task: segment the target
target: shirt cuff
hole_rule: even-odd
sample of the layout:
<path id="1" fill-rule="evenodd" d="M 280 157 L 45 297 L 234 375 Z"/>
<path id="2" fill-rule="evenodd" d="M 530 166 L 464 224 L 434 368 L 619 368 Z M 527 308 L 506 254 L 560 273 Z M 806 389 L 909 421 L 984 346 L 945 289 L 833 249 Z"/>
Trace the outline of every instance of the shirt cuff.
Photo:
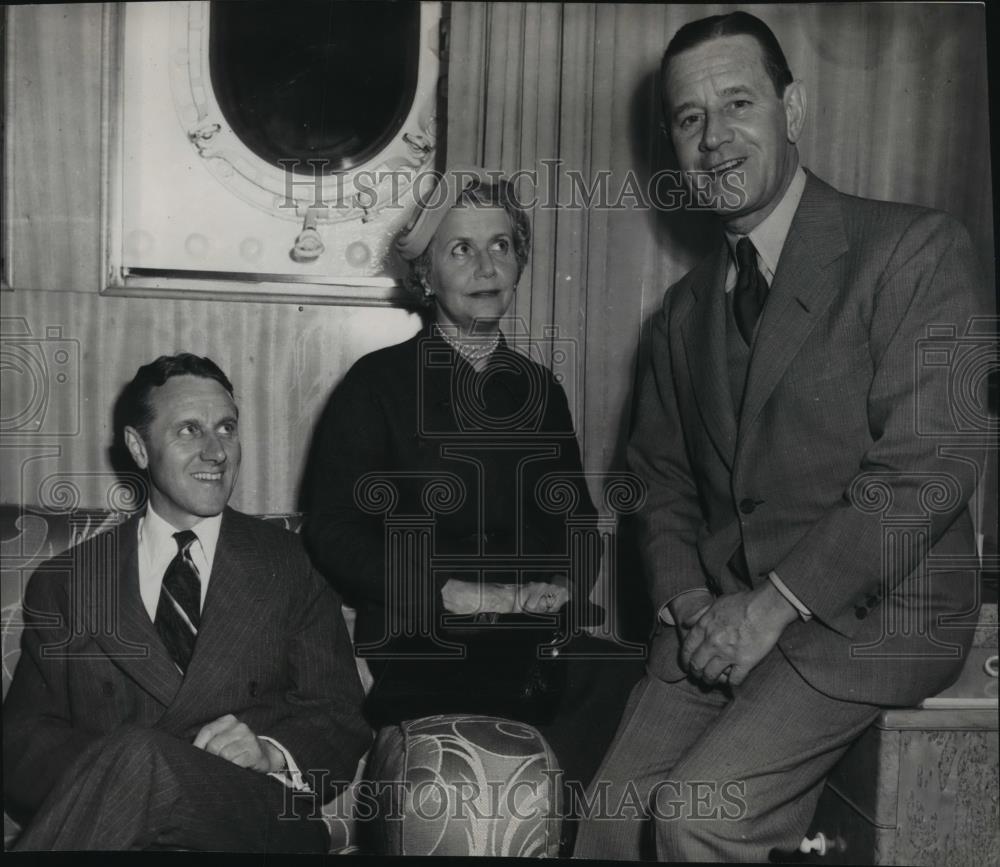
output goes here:
<path id="1" fill-rule="evenodd" d="M 691 593 L 706 593 L 711 598 L 715 598 L 707 588 L 701 587 L 699 588 L 694 588 L 680 592 L 674 596 L 660 607 L 658 611 L 658 617 L 663 624 L 668 625 L 676 625 L 675 621 L 669 609 L 670 603 L 682 596 Z M 707 607 L 711 603 L 705 603 Z"/>
<path id="2" fill-rule="evenodd" d="M 813 619 L 813 614 L 781 580 L 775 572 L 771 571 L 768 578 L 778 591 L 797 611 L 802 620 L 807 621 Z"/>
<path id="3" fill-rule="evenodd" d="M 285 762 L 285 769 L 277 772 L 269 772 L 268 775 L 295 791 L 308 793 L 312 792 L 311 788 L 305 783 L 300 770 L 293 757 L 278 741 L 266 736 L 258 736 L 259 740 L 265 741 L 279 750 L 283 755 Z"/>

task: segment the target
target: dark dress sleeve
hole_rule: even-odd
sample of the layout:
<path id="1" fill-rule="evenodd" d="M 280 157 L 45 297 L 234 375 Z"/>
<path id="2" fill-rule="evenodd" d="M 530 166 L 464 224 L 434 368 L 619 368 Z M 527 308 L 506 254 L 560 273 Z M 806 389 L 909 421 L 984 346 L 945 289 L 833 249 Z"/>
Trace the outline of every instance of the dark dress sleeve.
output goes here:
<path id="1" fill-rule="evenodd" d="M 528 488 L 536 490 L 526 510 L 528 517 L 526 532 L 530 541 L 554 553 L 570 553 L 565 549 L 569 542 L 568 525 L 572 524 L 576 532 L 587 537 L 587 542 L 578 548 L 581 554 L 569 579 L 573 596 L 586 598 L 596 582 L 601 564 L 601 548 L 597 525 L 597 511 L 593 503 L 584 473 L 579 446 L 565 392 L 550 372 L 546 369 L 547 401 L 541 427 L 542 434 L 557 446 L 557 456 L 542 465 L 543 470 Z"/>
<path id="2" fill-rule="evenodd" d="M 306 483 L 308 513 L 304 527 L 306 543 L 313 561 L 351 605 L 367 604 L 384 605 L 386 597 L 385 566 L 385 540 L 381 515 L 369 513 L 360 508 L 356 492 L 357 483 L 369 472 L 385 471 L 389 466 L 389 440 L 385 416 L 375 397 L 374 384 L 356 364 L 332 394 L 321 420 Z"/>

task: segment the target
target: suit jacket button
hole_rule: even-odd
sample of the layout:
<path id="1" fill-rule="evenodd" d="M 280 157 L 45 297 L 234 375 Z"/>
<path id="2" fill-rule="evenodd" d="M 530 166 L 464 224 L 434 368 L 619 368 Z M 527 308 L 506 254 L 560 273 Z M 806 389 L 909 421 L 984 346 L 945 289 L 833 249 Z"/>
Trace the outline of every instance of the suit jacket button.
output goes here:
<path id="1" fill-rule="evenodd" d="M 258 691 L 258 686 L 257 681 L 253 680 L 248 683 L 248 687 L 249 695 L 254 698 L 257 697 Z"/>
<path id="2" fill-rule="evenodd" d="M 855 608 L 855 615 L 857 619 L 862 620 L 866 618 L 868 611 L 867 607 L 860 606 Z"/>
<path id="3" fill-rule="evenodd" d="M 101 685 L 101 691 L 103 696 L 108 697 L 112 697 L 115 691 L 114 684 L 110 681 L 103 681 Z"/>
<path id="4" fill-rule="evenodd" d="M 739 504 L 739 508 L 742 513 L 746 515 L 752 514 L 756 507 L 756 502 L 751 498 L 743 498 Z"/>

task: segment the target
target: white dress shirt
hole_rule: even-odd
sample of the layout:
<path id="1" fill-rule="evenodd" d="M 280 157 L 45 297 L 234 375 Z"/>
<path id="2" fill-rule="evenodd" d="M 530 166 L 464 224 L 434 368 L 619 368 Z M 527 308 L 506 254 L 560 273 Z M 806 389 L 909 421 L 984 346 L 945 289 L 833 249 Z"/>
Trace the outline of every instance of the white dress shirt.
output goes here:
<path id="1" fill-rule="evenodd" d="M 167 568 L 178 552 L 178 545 L 173 537 L 178 530 L 157 514 L 151 507 L 147 507 L 146 514 L 140 519 L 138 527 L 138 559 L 140 592 L 144 606 L 151 620 L 155 619 L 163 579 Z M 191 528 L 198 538 L 190 545 L 189 554 L 198 572 L 201 586 L 200 610 L 203 610 L 220 531 L 222 514 L 203 519 Z"/>
<path id="2" fill-rule="evenodd" d="M 773 281 L 783 248 L 806 184 L 806 175 L 803 168 L 799 165 L 781 200 L 772 212 L 757 226 L 747 234 L 757 251 L 758 265 L 769 287 Z M 736 244 L 743 236 L 726 231 L 725 235 L 730 248 L 731 256 L 725 287 L 727 293 L 733 290 L 737 281 Z"/>
<path id="3" fill-rule="evenodd" d="M 139 588 L 143 604 L 150 618 L 154 623 L 165 571 L 179 551 L 174 535 L 178 530 L 157 514 L 151 506 L 147 506 L 146 514 L 138 522 L 138 554 Z M 189 554 L 198 572 L 200 580 L 200 610 L 204 610 L 208 587 L 216 552 L 222 519 L 221 514 L 203 519 L 190 528 L 197 537 L 189 549 Z M 276 747 L 284 755 L 286 770 L 268 774 L 296 791 L 309 791 L 293 758 L 280 743 L 264 735 L 257 735 L 259 740 L 266 741 Z M 182 608 L 176 608 L 187 621 Z"/>

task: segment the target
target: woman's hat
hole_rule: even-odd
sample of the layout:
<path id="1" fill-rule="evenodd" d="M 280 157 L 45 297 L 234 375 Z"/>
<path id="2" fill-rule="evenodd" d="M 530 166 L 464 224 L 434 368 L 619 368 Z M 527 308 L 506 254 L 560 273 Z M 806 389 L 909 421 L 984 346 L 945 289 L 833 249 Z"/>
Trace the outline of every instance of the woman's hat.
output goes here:
<path id="1" fill-rule="evenodd" d="M 415 218 L 396 240 L 395 246 L 398 253 L 404 260 L 414 260 L 424 252 L 448 212 L 456 203 L 465 190 L 477 184 L 492 186 L 503 180 L 502 173 L 497 170 L 487 170 L 479 166 L 461 165 L 450 168 L 443 173 L 436 172 L 422 175 L 413 188 L 417 204 Z"/>

